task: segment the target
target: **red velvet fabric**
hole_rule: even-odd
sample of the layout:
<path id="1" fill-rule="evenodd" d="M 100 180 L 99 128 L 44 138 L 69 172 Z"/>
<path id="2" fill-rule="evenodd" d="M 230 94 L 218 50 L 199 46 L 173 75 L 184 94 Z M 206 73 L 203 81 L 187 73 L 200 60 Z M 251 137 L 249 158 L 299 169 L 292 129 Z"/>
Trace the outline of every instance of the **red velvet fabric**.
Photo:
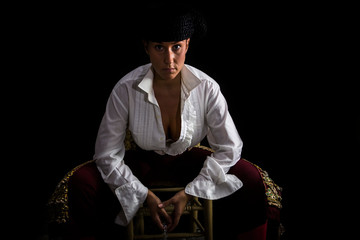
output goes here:
<path id="1" fill-rule="evenodd" d="M 267 231 L 267 221 L 265 224 L 261 225 L 250 230 L 239 234 L 238 233 L 237 240 L 259 240 L 266 239 Z"/>

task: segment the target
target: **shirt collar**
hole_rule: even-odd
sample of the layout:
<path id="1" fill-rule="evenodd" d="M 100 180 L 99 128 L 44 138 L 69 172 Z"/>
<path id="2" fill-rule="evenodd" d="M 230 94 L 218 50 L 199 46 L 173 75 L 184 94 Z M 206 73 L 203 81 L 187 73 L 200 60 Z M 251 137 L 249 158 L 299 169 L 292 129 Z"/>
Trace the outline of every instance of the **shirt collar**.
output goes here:
<path id="1" fill-rule="evenodd" d="M 201 83 L 201 81 L 189 67 L 185 64 L 182 70 L 181 69 L 182 83 L 182 88 L 187 98 L 190 94 L 191 90 L 192 90 Z M 150 66 L 147 72 L 144 77 L 138 85 L 138 87 L 147 93 L 149 102 L 154 103 L 152 104 L 157 104 L 157 103 L 153 89 L 153 80 L 154 76 L 153 71 L 151 65 Z"/>
<path id="2" fill-rule="evenodd" d="M 201 81 L 195 74 L 189 66 L 185 64 L 182 70 L 181 69 L 182 79 L 182 84 L 185 91 L 185 94 L 188 96 L 190 93 L 190 91 L 197 87 L 201 82 Z"/>
<path id="3" fill-rule="evenodd" d="M 144 77 L 138 85 L 138 87 L 144 91 L 146 94 L 147 92 L 148 100 L 148 101 L 156 105 L 157 105 L 157 101 L 154 93 L 153 86 L 153 80 L 154 76 L 151 65 L 150 66 L 147 72 Z"/>

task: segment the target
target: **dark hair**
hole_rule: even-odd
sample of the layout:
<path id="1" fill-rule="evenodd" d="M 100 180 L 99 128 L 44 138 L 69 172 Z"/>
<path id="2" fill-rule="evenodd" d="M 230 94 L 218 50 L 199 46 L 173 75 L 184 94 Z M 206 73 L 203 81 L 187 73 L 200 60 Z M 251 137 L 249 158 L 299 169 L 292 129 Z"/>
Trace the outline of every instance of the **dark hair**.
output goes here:
<path id="1" fill-rule="evenodd" d="M 207 26 L 205 19 L 201 13 L 193 8 L 187 7 L 174 6 L 167 4 L 159 6 L 150 6 L 144 9 L 145 10 L 142 15 L 141 39 L 148 41 L 161 42 L 180 41 L 189 38 L 201 38 L 206 34 Z"/>

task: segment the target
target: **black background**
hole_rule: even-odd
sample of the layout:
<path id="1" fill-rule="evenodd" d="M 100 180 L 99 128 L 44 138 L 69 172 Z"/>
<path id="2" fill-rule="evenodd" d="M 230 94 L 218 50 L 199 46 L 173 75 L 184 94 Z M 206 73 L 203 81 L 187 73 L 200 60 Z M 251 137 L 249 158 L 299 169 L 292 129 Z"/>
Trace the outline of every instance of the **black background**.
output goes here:
<path id="1" fill-rule="evenodd" d="M 335 156 L 341 145 L 355 144 L 355 140 L 347 137 L 355 132 L 354 117 L 359 112 L 354 104 L 354 78 L 346 75 L 342 65 L 342 54 L 348 46 L 336 47 L 349 32 L 344 28 L 341 22 L 344 10 L 335 6 L 298 3 L 255 4 L 220 4 L 215 2 L 195 5 L 206 17 L 208 24 L 208 35 L 200 41 L 192 41 L 185 62 L 204 71 L 218 82 L 229 105 L 229 109 L 244 143 L 243 157 L 257 164 L 269 172 L 271 178 L 282 187 L 284 196 L 283 221 L 288 239 L 324 233 L 321 224 L 338 211 L 332 204 L 336 202 L 332 196 L 342 195 L 338 171 L 329 171 L 328 166 L 340 167 L 341 160 Z M 46 232 L 46 203 L 57 183 L 71 168 L 92 158 L 97 131 L 111 89 L 122 76 L 141 64 L 149 63 L 133 26 L 139 17 L 136 4 L 123 6 L 102 4 L 59 4 L 46 5 L 23 5 L 14 7 L 7 21 L 16 26 L 10 28 L 9 61 L 12 74 L 6 79 L 15 86 L 15 92 L 4 102 L 12 104 L 6 118 L 16 125 L 16 131 L 7 141 L 15 149 L 8 150 L 13 160 L 8 171 L 22 176 L 14 178 L 17 205 L 21 211 L 11 217 L 13 223 L 30 226 L 29 235 L 40 236 Z M 319 196 L 327 196 L 330 202 Z M 340 154 L 349 154 L 344 150 Z M 351 160 L 356 160 L 353 154 Z"/>

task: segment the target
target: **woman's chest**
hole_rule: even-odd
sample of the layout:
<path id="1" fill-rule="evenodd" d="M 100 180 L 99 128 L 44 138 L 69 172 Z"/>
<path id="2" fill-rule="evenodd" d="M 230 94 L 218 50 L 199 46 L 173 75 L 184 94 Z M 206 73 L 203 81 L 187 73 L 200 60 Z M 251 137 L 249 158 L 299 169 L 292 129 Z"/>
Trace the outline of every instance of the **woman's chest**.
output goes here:
<path id="1" fill-rule="evenodd" d="M 175 93 L 171 94 L 159 94 L 155 93 L 156 98 L 160 109 L 161 117 L 163 128 L 166 138 L 175 141 L 180 137 L 181 129 L 181 99 L 180 94 Z"/>
<path id="2" fill-rule="evenodd" d="M 207 127 L 205 113 L 205 109 L 200 102 L 199 98 L 192 96 L 186 99 L 180 97 L 177 99 L 166 98 L 166 99 L 157 98 L 157 105 L 148 101 L 144 101 L 144 96 L 138 95 L 137 99 L 133 99 L 132 103 L 129 109 L 129 128 L 133 136 L 136 143 L 142 148 L 146 150 L 155 150 L 167 148 L 166 139 L 170 138 L 174 140 L 178 143 L 184 143 L 183 147 L 190 147 L 190 145 L 195 145 L 203 139 L 207 132 Z M 175 146 L 176 144 L 171 144 Z"/>

